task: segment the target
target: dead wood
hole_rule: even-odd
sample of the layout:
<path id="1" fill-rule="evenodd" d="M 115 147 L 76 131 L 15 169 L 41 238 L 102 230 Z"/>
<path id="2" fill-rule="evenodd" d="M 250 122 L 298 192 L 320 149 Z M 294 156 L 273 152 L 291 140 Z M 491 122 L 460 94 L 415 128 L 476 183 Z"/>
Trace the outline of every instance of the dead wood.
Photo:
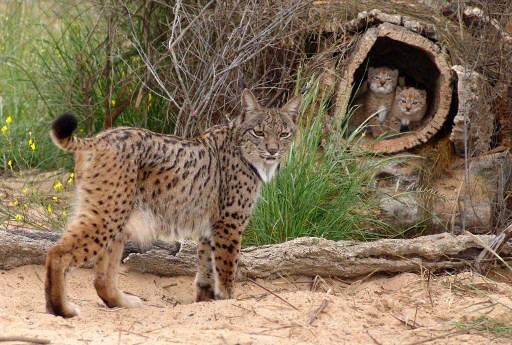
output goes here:
<path id="1" fill-rule="evenodd" d="M 495 116 L 491 112 L 491 107 L 485 97 L 489 92 L 487 83 L 482 75 L 474 71 L 469 70 L 459 65 L 451 67 L 457 77 L 458 108 L 450 138 L 454 145 L 456 154 L 464 158 L 465 146 L 468 151 L 468 156 L 476 156 L 487 152 L 490 148 L 494 127 Z"/>
<path id="2" fill-rule="evenodd" d="M 242 250 L 239 262 L 239 278 L 265 278 L 286 275 L 357 277 L 374 272 L 412 272 L 424 269 L 432 271 L 448 270 L 464 268 L 473 263 L 484 247 L 479 243 L 491 243 L 493 236 L 487 235 L 466 235 L 456 236 L 444 233 L 412 239 L 385 239 L 373 242 L 341 241 L 337 242 L 319 238 L 301 238 L 280 244 L 252 247 Z M 196 245 L 194 241 L 171 242 L 156 241 L 151 247 L 145 250 L 140 248 L 129 242 L 123 257 L 123 262 L 131 269 L 163 276 L 194 275 L 196 264 Z M 11 269 L 22 265 L 43 264 L 48 248 L 60 237 L 60 233 L 23 230 L 0 230 L 0 269 Z M 500 253 L 505 260 L 512 258 L 512 246 L 505 243 Z"/>
<path id="3" fill-rule="evenodd" d="M 512 237 L 512 224 L 510 224 L 493 239 L 486 249 L 485 247 L 478 256 L 476 260 L 476 268 L 480 273 L 484 273 L 492 262 L 496 261 L 499 258 L 496 256 L 500 255 L 503 248 Z"/>

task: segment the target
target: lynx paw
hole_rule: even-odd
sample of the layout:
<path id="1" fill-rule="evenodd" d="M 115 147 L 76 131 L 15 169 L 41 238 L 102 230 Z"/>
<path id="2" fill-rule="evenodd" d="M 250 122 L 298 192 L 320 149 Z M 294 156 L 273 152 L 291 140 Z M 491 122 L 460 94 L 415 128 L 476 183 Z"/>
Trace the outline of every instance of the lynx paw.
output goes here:
<path id="1" fill-rule="evenodd" d="M 196 302 L 209 301 L 214 300 L 215 298 L 215 294 L 210 284 L 209 284 L 202 286 L 198 284 L 196 284 Z"/>

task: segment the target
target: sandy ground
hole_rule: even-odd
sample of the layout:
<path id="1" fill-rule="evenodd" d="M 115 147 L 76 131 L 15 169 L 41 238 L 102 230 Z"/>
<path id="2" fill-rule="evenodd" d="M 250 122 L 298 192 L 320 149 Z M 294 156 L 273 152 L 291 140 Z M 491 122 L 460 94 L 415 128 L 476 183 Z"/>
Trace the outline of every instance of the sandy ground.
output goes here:
<path id="1" fill-rule="evenodd" d="M 476 326 L 469 329 L 457 328 L 454 322 L 479 325 L 486 320 L 510 322 L 512 303 L 511 284 L 512 274 L 502 278 L 499 284 L 466 273 L 429 279 L 423 276 L 408 273 L 395 276 L 373 276 L 351 282 L 318 278 L 291 277 L 270 281 L 256 281 L 273 294 L 252 282 L 237 283 L 236 299 L 193 304 L 193 279 L 189 277 L 162 278 L 151 275 L 123 271 L 119 284 L 125 291 L 142 297 L 145 301 L 144 307 L 136 309 L 107 309 L 96 295 L 92 284 L 93 272 L 87 269 L 77 269 L 70 274 L 69 286 L 71 299 L 81 307 L 81 317 L 66 320 L 46 314 L 44 308 L 43 284 L 44 270 L 42 266 L 25 266 L 9 271 L 0 271 L 0 337 L 13 336 L 35 337 L 50 340 L 52 344 L 318 344 L 512 344 L 512 339 L 485 332 Z M 328 304 L 319 312 L 322 303 Z"/>

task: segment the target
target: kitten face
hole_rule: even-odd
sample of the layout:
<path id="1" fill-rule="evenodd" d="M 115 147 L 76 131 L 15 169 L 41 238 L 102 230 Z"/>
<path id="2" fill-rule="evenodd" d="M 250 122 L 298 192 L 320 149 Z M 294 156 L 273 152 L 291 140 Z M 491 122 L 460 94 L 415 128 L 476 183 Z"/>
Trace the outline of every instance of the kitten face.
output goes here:
<path id="1" fill-rule="evenodd" d="M 398 77 L 398 70 L 385 67 L 380 67 L 376 68 L 372 67 L 369 67 L 368 72 L 368 82 L 370 90 L 376 93 L 383 94 L 388 94 L 392 93 L 395 89 L 397 85 Z"/>
<path id="2" fill-rule="evenodd" d="M 255 98 L 247 89 L 242 96 L 242 106 L 245 112 L 238 130 L 240 148 L 244 157 L 255 166 L 278 164 L 281 159 L 286 155 L 293 140 L 296 129 L 296 121 L 302 98 L 298 96 L 291 98 L 286 105 L 280 108 L 267 109 L 260 106 Z"/>
<path id="3" fill-rule="evenodd" d="M 394 99 L 395 104 L 399 111 L 402 117 L 402 124 L 408 125 L 409 120 L 413 120 L 418 121 L 422 119 L 416 119 L 417 116 L 423 113 L 426 107 L 427 95 L 425 90 L 417 89 L 413 87 L 403 87 L 398 86 L 396 90 L 395 101 Z"/>

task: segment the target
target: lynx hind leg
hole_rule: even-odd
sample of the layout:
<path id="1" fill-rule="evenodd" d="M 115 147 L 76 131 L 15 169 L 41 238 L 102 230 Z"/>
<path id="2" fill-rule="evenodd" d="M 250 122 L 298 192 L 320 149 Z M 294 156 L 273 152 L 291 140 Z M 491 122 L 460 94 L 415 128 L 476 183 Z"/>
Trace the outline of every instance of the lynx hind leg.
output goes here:
<path id="1" fill-rule="evenodd" d="M 46 260 L 46 277 L 45 286 L 46 308 L 49 313 L 67 318 L 79 315 L 79 308 L 68 300 L 67 296 L 66 281 L 66 274 L 70 267 L 74 267 L 86 262 L 90 261 L 103 250 L 103 241 L 94 241 L 89 234 L 90 230 L 90 226 L 84 221 L 85 217 L 78 217 L 70 226 L 68 231 L 62 237 L 48 252 Z"/>
<path id="2" fill-rule="evenodd" d="M 117 285 L 120 264 L 125 242 L 125 235 L 119 234 L 115 239 L 99 256 L 95 264 L 95 272 L 96 274 L 94 284 L 98 295 L 109 308 L 118 307 L 133 308 L 142 306 L 142 300 L 136 296 L 129 295 L 120 290 Z"/>
<path id="3" fill-rule="evenodd" d="M 196 292 L 196 302 L 214 300 L 215 296 L 214 290 L 215 286 L 214 269 L 212 260 L 212 242 L 210 238 L 206 237 L 200 237 L 198 242 L 197 255 L 197 271 L 195 280 Z"/>

